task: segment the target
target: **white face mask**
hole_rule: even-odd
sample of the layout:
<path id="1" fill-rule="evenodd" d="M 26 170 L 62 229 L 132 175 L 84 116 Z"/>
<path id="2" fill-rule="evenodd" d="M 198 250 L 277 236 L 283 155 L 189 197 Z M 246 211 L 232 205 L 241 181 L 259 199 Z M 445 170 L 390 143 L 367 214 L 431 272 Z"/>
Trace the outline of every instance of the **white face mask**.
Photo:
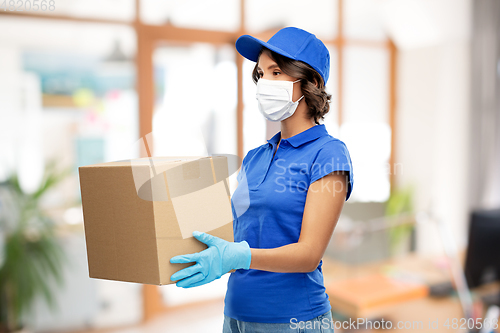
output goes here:
<path id="1" fill-rule="evenodd" d="M 295 102 L 292 101 L 293 91 L 293 84 L 301 80 L 294 81 L 268 80 L 262 78 L 257 81 L 257 88 L 256 97 L 258 101 L 258 106 L 260 111 L 267 120 L 274 121 L 281 121 L 293 115 L 300 101 L 304 96 Z"/>

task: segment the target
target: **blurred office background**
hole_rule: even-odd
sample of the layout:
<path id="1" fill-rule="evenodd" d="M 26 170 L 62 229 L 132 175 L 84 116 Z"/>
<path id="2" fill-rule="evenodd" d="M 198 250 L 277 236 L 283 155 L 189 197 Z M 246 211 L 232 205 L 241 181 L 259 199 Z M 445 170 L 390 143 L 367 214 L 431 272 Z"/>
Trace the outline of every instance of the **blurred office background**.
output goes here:
<path id="1" fill-rule="evenodd" d="M 8 184 L 16 184 L 19 193 L 30 196 L 46 183 L 48 169 L 56 181 L 35 202 L 54 223 L 54 241 L 61 243 L 72 264 L 60 268 L 64 284 L 47 279 L 50 291 L 60 308 L 52 312 L 40 295 L 34 298 L 26 318 L 28 332 L 220 332 L 227 275 L 208 285 L 186 290 L 171 285 L 162 287 L 88 278 L 88 272 L 78 174 L 78 166 L 144 156 L 136 143 L 149 135 L 153 156 L 231 154 L 241 157 L 279 131 L 279 123 L 266 122 L 257 109 L 251 73 L 254 64 L 238 55 L 233 44 L 241 34 L 250 34 L 266 41 L 283 26 L 296 26 L 312 32 L 326 43 L 331 55 L 331 68 L 327 91 L 332 94 L 331 110 L 323 122 L 330 134 L 344 141 L 351 152 L 355 176 L 354 192 L 345 207 L 325 257 L 325 285 L 350 279 L 370 265 L 380 265 L 386 271 L 405 271 L 390 261 L 406 262 L 406 258 L 426 258 L 422 271 L 434 270 L 455 287 L 447 295 L 449 302 L 437 306 L 458 317 L 464 317 L 464 299 L 456 292 L 457 272 L 464 273 L 473 212 L 489 212 L 500 207 L 500 25 L 500 2 L 493 0 L 323 0 L 312 1 L 210 0 L 69 0 L 46 3 L 45 10 L 29 10 L 24 0 L 23 12 L 10 7 L 0 8 L 0 182 L 0 213 L 4 226 L 18 223 L 13 210 L 17 197 L 10 194 Z M 389 307 L 373 314 L 405 317 Z M 4 227 L 0 239 L 3 254 L 9 228 Z M 339 306 L 336 318 L 348 318 L 349 311 Z M 423 297 L 401 299 L 402 304 L 421 302 Z M 500 279 L 491 268 L 489 278 L 480 285 Z M 235 174 L 231 176 L 231 193 L 237 186 Z M 419 310 L 406 309 L 409 320 Z M 474 306 L 485 305 L 474 298 Z"/>

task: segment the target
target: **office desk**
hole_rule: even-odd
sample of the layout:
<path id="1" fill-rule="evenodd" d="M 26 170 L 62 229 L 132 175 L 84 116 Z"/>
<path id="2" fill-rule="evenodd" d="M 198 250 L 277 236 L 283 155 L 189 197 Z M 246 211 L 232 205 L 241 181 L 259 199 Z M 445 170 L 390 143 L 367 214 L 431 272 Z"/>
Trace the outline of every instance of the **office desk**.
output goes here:
<path id="1" fill-rule="evenodd" d="M 454 294 L 443 298 L 436 298 L 427 296 L 415 297 L 402 301 L 383 304 L 366 308 L 350 309 L 332 302 L 332 312 L 338 315 L 337 320 L 350 318 L 354 320 L 361 318 L 369 319 L 380 318 L 392 321 L 393 325 L 400 321 L 409 326 L 400 330 L 407 332 L 453 332 L 458 331 L 444 326 L 446 319 L 449 319 L 449 325 L 453 324 L 453 318 L 457 318 L 458 322 L 464 316 L 462 310 L 460 302 L 457 296 Z M 387 274 L 391 276 L 402 277 L 408 280 L 421 282 L 426 284 L 442 282 L 451 280 L 451 275 L 444 256 L 423 256 L 412 253 L 402 257 L 388 259 L 383 261 L 356 265 L 351 265 L 328 258 L 323 258 L 323 269 L 326 291 L 332 290 L 332 285 L 343 280 L 375 274 Z M 460 257 L 463 262 L 465 251 L 461 251 Z M 396 332 L 399 329 L 392 327 Z M 434 327 L 428 327 L 434 323 Z"/>

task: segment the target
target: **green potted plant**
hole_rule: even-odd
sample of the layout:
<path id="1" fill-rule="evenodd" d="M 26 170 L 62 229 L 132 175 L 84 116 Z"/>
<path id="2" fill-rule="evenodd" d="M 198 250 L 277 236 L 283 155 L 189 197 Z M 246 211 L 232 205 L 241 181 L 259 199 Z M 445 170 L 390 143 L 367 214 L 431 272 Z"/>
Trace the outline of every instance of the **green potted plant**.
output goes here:
<path id="1" fill-rule="evenodd" d="M 414 225 L 412 222 L 412 215 L 414 212 L 413 202 L 414 190 L 415 188 L 413 184 L 408 185 L 408 186 L 392 190 L 389 198 L 386 204 L 385 211 L 385 216 L 388 220 L 390 225 L 389 231 L 390 247 L 390 252 L 391 256 L 396 255 L 402 251 L 401 246 L 406 244 L 402 241 L 408 241 L 410 233 L 414 229 Z"/>
<path id="2" fill-rule="evenodd" d="M 52 161 L 46 165 L 43 179 L 38 189 L 33 193 L 26 193 L 20 185 L 18 176 L 15 172 L 5 181 L 0 184 L 0 236 L 3 240 L 0 245 L 0 332 L 25 332 L 26 324 L 23 319 L 36 297 L 41 296 L 53 312 L 57 307 L 49 284 L 53 278 L 60 286 L 64 283 L 62 275 L 62 265 L 68 260 L 56 236 L 54 222 L 42 208 L 41 199 L 71 172 L 71 168 L 61 172 L 56 170 L 56 163 Z"/>

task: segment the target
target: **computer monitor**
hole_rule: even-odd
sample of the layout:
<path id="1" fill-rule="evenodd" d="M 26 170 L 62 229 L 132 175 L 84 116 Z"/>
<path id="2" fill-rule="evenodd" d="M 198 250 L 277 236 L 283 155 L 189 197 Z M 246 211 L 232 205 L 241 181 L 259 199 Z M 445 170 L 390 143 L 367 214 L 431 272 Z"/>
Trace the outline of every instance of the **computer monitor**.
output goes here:
<path id="1" fill-rule="evenodd" d="M 470 218 L 468 241 L 468 246 L 466 254 L 465 271 L 465 275 L 470 289 L 494 281 L 500 281 L 500 209 L 492 210 L 477 210 L 472 212 Z"/>

